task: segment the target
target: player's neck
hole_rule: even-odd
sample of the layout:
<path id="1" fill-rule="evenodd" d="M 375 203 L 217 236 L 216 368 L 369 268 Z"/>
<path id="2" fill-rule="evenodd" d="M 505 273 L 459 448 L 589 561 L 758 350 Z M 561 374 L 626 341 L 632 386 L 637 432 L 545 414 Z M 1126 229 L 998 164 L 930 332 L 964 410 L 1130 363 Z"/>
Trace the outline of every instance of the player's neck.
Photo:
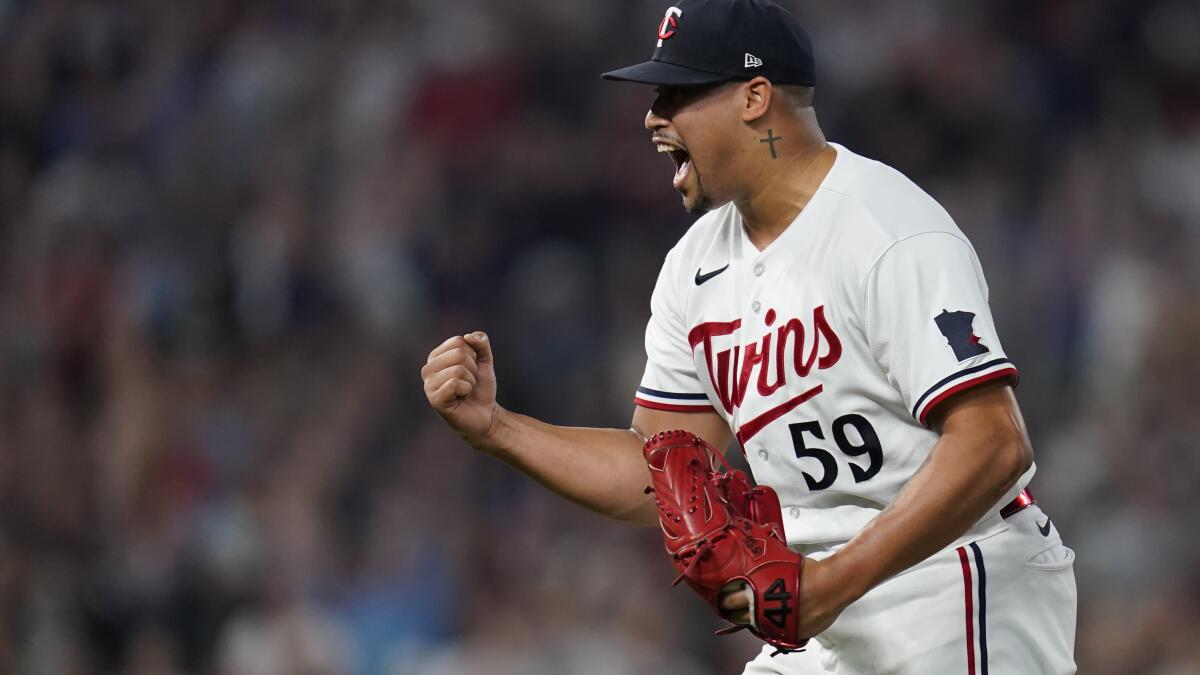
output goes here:
<path id="1" fill-rule="evenodd" d="M 764 249 L 787 229 L 808 203 L 833 165 L 837 152 L 828 144 L 818 128 L 815 134 L 808 134 L 803 141 L 790 147 L 782 146 L 775 158 L 765 157 L 748 175 L 755 177 L 744 198 L 735 201 L 750 240 L 760 250 Z"/>

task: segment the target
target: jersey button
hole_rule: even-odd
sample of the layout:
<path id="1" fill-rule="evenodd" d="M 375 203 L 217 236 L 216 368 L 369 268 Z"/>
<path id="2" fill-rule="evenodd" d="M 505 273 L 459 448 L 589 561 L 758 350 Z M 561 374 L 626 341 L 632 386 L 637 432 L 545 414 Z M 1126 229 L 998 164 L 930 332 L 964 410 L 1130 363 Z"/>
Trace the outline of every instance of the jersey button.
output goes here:
<path id="1" fill-rule="evenodd" d="M 761 307 L 761 303 L 758 301 L 754 301 L 751 306 L 752 311 L 756 313 L 760 311 Z"/>
<path id="2" fill-rule="evenodd" d="M 765 450 L 759 450 L 758 453 L 759 457 L 764 461 L 769 461 L 769 453 Z"/>
<path id="3" fill-rule="evenodd" d="M 764 273 L 765 269 L 764 264 L 758 263 L 753 267 L 752 271 L 755 276 L 760 276 Z"/>
<path id="4" fill-rule="evenodd" d="M 800 514 L 800 509 L 797 507 L 791 507 L 789 510 L 789 515 L 794 519 L 799 518 Z"/>
<path id="5" fill-rule="evenodd" d="M 838 663 L 837 653 L 828 649 L 822 649 L 820 659 L 823 670 L 830 672 L 836 671 Z"/>

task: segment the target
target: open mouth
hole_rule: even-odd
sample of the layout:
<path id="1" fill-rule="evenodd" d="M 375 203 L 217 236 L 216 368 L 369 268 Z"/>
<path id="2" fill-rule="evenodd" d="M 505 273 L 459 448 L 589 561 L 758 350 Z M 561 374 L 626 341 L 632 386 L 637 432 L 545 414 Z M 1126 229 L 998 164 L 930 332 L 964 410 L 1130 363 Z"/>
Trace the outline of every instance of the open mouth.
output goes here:
<path id="1" fill-rule="evenodd" d="M 654 139 L 658 153 L 667 153 L 673 162 L 676 169 L 673 181 L 673 185 L 678 189 L 683 183 L 687 176 L 690 172 L 692 163 L 690 155 L 687 151 L 672 143 L 668 143 L 661 139 Z"/>

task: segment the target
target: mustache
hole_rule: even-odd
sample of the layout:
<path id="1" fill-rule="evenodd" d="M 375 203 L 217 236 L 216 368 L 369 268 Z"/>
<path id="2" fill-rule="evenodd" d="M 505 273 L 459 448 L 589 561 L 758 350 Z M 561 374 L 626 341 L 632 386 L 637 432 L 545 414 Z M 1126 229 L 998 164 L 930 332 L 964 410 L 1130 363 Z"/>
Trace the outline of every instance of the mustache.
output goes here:
<path id="1" fill-rule="evenodd" d="M 681 148 L 685 147 L 682 140 L 678 138 L 671 137 L 667 135 L 659 133 L 653 133 L 651 137 L 651 143 L 661 142 L 660 141 L 675 145 Z"/>

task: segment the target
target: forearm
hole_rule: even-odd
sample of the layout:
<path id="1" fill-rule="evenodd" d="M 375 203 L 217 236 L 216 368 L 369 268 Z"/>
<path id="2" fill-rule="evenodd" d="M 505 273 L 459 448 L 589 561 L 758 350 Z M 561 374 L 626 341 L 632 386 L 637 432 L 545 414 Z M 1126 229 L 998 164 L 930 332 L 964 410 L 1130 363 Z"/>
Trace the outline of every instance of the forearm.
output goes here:
<path id="1" fill-rule="evenodd" d="M 881 582 L 924 560 L 953 542 L 982 518 L 1009 490 L 1028 465 L 1019 459 L 1025 453 L 1018 447 L 991 448 L 986 453 L 956 437 L 942 436 L 929 461 L 911 480 L 894 503 L 854 537 L 836 556 L 845 567 L 847 580 L 856 586 L 860 595 Z"/>
<path id="2" fill-rule="evenodd" d="M 568 427 L 551 425 L 524 415 L 501 411 L 492 439 L 495 447 L 487 452 L 521 471 L 554 492 L 588 509 L 615 519 L 642 525 L 658 525 L 657 511 L 643 489 L 650 484 L 648 469 L 642 454 L 643 439 L 633 430 Z"/>

